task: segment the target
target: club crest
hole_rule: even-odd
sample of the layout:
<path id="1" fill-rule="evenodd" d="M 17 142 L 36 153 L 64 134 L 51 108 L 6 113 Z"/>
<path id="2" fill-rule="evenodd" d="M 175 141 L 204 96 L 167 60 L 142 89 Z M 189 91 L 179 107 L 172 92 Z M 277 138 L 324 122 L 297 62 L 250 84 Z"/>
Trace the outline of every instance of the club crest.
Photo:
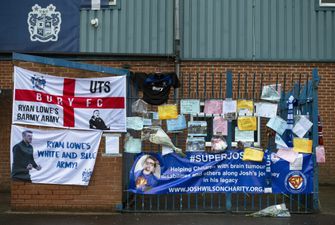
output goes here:
<path id="1" fill-rule="evenodd" d="M 44 76 L 40 77 L 39 77 L 35 75 L 32 78 L 31 76 L 31 81 L 34 89 L 37 88 L 35 89 L 43 90 L 46 84 L 46 80 L 42 77 Z"/>
<path id="2" fill-rule="evenodd" d="M 58 41 L 58 34 L 61 28 L 61 13 L 56 11 L 56 7 L 51 4 L 45 8 L 41 8 L 37 3 L 32 7 L 32 11 L 28 13 L 28 20 L 27 18 L 29 33 L 30 31 L 30 40 L 33 41 L 47 42 L 50 41 Z"/>

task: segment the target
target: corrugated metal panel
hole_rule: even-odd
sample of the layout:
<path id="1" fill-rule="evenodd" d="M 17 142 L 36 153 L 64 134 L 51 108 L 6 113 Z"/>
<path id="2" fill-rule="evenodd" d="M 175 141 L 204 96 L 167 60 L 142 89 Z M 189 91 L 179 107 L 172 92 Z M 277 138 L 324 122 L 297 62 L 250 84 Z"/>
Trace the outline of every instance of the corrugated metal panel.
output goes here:
<path id="1" fill-rule="evenodd" d="M 174 18 L 173 5 L 174 1 L 168 0 L 122 0 L 120 10 L 116 9 L 105 9 L 97 11 L 85 10 L 81 11 L 80 52 L 104 53 L 137 54 L 158 54 L 160 55 L 173 54 L 173 22 Z M 95 28 L 89 23 L 94 18 L 98 18 L 99 22 L 99 26 Z"/>
<path id="2" fill-rule="evenodd" d="M 238 58 L 245 59 L 251 59 L 252 57 L 252 1 L 248 0 L 183 0 L 182 3 L 182 44 L 182 58 L 191 59 L 234 59 Z"/>
<path id="3" fill-rule="evenodd" d="M 200 0 L 183 0 L 182 45 L 182 59 L 202 59 L 211 60 L 215 59 L 234 60 L 315 60 L 322 61 L 335 60 L 335 12 L 330 10 L 326 11 L 315 11 L 315 0 L 208 0 L 204 1 Z"/>

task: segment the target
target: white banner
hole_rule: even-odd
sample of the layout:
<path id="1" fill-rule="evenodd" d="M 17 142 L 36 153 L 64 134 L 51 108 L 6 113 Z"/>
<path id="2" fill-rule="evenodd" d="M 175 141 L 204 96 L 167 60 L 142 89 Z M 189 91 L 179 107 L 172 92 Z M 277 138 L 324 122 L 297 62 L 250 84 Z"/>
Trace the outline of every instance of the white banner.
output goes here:
<path id="1" fill-rule="evenodd" d="M 14 84 L 13 107 L 13 115 L 12 122 L 18 124 L 26 124 L 55 127 L 67 127 L 81 129 L 99 129 L 114 132 L 126 132 L 126 76 L 95 78 L 65 78 L 52 76 L 31 71 L 18 67 L 14 67 Z"/>
<path id="2" fill-rule="evenodd" d="M 43 130 L 27 128 L 19 126 L 12 125 L 11 140 L 11 176 L 13 180 L 30 181 L 33 183 L 60 184 L 69 185 L 88 185 L 94 168 L 102 131 L 98 130 L 87 131 L 69 130 Z"/>

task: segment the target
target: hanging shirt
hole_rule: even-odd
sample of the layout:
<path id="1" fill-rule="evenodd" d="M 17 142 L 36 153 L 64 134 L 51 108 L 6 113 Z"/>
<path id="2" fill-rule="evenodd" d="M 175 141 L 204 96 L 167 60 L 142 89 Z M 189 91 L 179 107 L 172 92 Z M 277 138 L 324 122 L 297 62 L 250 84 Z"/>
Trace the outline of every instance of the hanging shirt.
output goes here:
<path id="1" fill-rule="evenodd" d="M 173 72 L 171 73 L 164 73 L 153 74 L 139 73 L 135 73 L 131 74 L 132 81 L 138 85 L 139 89 L 143 91 L 143 100 L 148 103 L 154 105 L 160 105 L 167 102 L 170 92 L 171 87 L 177 88 L 180 86 L 178 78 L 176 74 Z"/>

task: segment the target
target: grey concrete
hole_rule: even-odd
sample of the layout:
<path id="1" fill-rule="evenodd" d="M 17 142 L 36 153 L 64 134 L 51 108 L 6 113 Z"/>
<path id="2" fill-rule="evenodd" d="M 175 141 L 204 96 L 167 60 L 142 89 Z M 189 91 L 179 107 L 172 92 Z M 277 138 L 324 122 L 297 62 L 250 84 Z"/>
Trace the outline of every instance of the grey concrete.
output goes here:
<path id="1" fill-rule="evenodd" d="M 74 225 L 130 225 L 134 224 L 139 225 L 157 224 L 162 225 L 219 225 L 243 224 L 258 225 L 264 224 L 279 225 L 291 224 L 298 225 L 330 225 L 335 224 L 335 206 L 334 202 L 335 198 L 335 186 L 324 186 L 320 188 L 320 197 L 321 213 L 317 214 L 293 214 L 291 218 L 257 218 L 247 217 L 243 214 L 217 214 L 205 213 L 159 214 L 155 213 L 149 214 L 121 214 L 117 213 L 113 214 L 104 213 L 98 214 L 81 213 L 77 214 L 73 213 L 15 213 L 9 211 L 9 207 L 10 195 L 7 193 L 0 193 L 0 225 L 64 225 L 62 224 Z"/>

